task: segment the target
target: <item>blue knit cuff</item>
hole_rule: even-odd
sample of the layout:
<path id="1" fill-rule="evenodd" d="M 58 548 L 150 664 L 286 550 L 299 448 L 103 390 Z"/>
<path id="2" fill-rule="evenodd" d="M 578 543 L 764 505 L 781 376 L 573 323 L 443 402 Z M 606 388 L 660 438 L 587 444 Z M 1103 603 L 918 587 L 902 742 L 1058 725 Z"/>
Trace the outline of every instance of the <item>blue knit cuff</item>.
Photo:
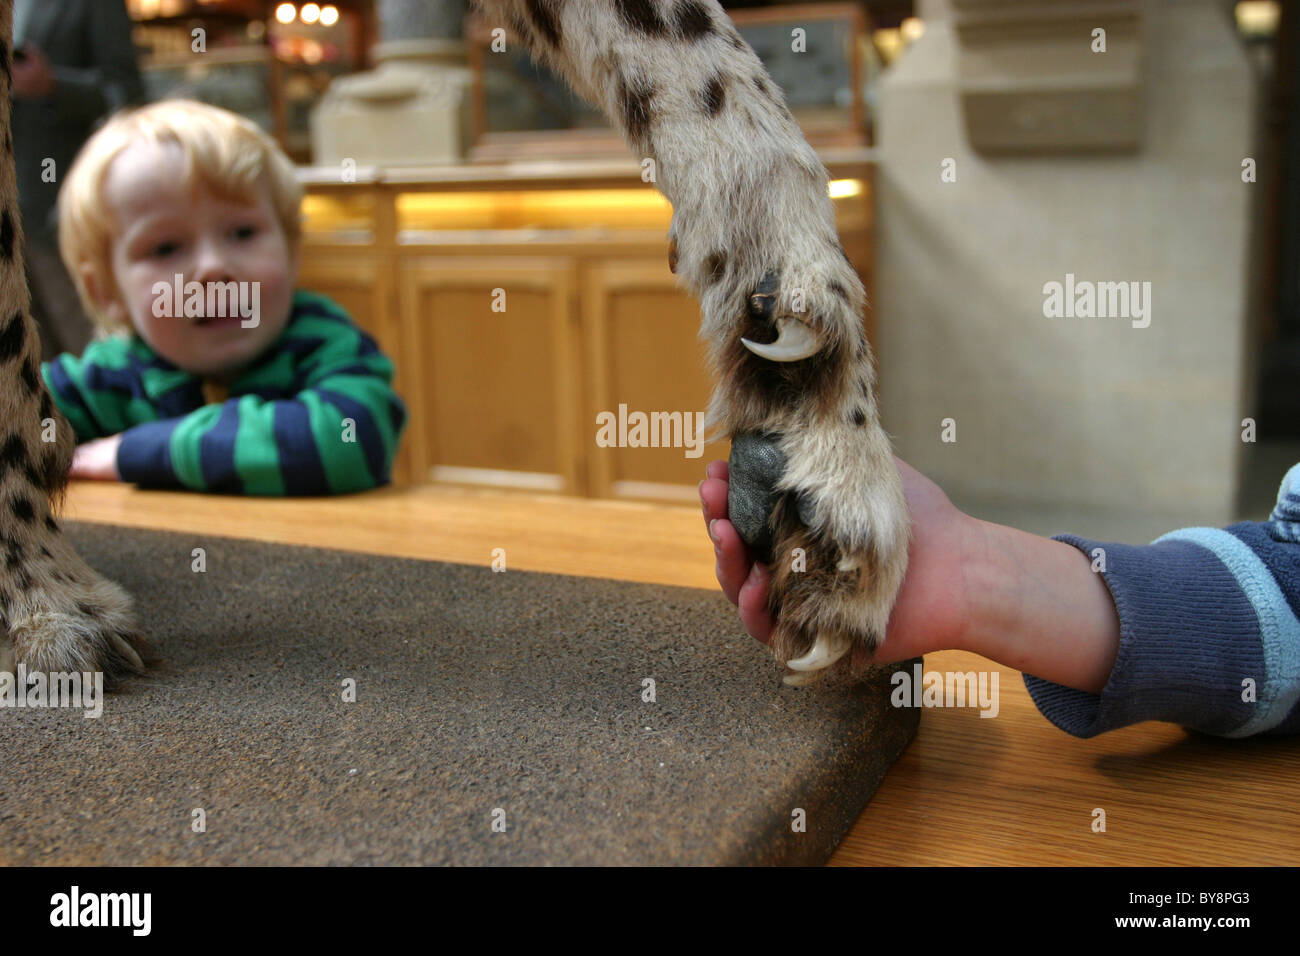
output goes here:
<path id="1" fill-rule="evenodd" d="M 1103 579 L 1115 603 L 1120 623 L 1120 645 L 1112 673 L 1100 696 L 1069 688 L 1025 673 L 1023 677 L 1030 696 L 1046 718 L 1063 731 L 1084 738 L 1147 720 L 1171 721 L 1212 735 L 1234 735 L 1257 714 L 1257 704 L 1243 699 L 1244 682 L 1249 678 L 1257 689 L 1265 687 L 1267 674 L 1257 611 L 1234 575 L 1216 554 L 1200 544 L 1182 540 L 1165 540 L 1145 546 L 1095 542 L 1065 533 L 1053 539 L 1073 545 L 1097 563 L 1096 549 L 1104 551 Z"/>

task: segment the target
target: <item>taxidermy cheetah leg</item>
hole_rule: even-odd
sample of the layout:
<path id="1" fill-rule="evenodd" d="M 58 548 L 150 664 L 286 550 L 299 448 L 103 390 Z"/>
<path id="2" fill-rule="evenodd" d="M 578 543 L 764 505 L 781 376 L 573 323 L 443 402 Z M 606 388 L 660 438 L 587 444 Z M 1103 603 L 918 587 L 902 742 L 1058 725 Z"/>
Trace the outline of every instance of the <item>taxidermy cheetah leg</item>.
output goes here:
<path id="1" fill-rule="evenodd" d="M 702 328 L 717 381 L 707 424 L 734 438 L 770 436 L 782 460 L 770 518 L 772 581 L 770 608 L 777 620 L 773 650 L 792 670 L 787 682 L 805 683 L 859 644 L 872 651 L 880 642 L 906 569 L 910 525 L 890 444 L 877 419 L 872 354 L 863 329 L 864 287 L 840 247 L 827 190 L 828 175 L 757 58 L 714 0 L 480 0 L 485 13 L 613 120 L 639 158 L 653 160 L 656 185 L 672 203 L 670 266 L 702 301 Z"/>
<path id="2" fill-rule="evenodd" d="M 0 671 L 16 674 L 16 664 L 25 664 L 27 672 L 103 672 L 109 680 L 143 668 L 137 649 L 145 646 L 135 633 L 128 595 L 88 567 L 64 539 L 54 516 L 54 507 L 62 492 L 75 444 L 71 426 L 54 407 L 39 373 L 40 342 L 31 316 L 22 258 L 22 237 L 10 127 L 12 0 L 0 0 L 0 127 L 5 141 L 0 161 L 0 555 Z"/>

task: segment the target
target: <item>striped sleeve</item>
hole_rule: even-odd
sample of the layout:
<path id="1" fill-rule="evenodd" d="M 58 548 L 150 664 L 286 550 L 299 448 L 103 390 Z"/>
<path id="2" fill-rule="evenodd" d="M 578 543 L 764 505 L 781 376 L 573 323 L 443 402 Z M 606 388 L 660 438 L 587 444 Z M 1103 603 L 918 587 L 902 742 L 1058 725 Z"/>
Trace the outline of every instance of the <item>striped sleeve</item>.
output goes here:
<path id="1" fill-rule="evenodd" d="M 290 399 L 267 399 L 248 393 L 178 418 L 127 430 L 118 451 L 118 468 L 123 479 L 145 485 L 270 496 L 332 494 L 365 490 L 388 482 L 407 412 L 391 386 L 393 365 L 366 334 L 342 316 L 300 316 L 292 326 L 296 342 L 305 343 Z"/>
<path id="2" fill-rule="evenodd" d="M 73 427 L 78 443 L 118 433 L 141 421 L 156 417 L 144 389 L 138 360 L 133 359 L 130 343 L 123 338 L 110 338 L 90 343 L 81 356 L 65 353 L 42 365 L 42 376 L 56 406 Z"/>
<path id="3" fill-rule="evenodd" d="M 1085 738 L 1145 720 L 1171 721 L 1193 730 L 1228 738 L 1300 733 L 1300 465 L 1296 465 L 1284 480 L 1276 509 L 1267 523 L 1244 522 L 1224 529 L 1190 528 L 1172 532 L 1143 547 L 1095 542 L 1070 535 L 1055 536 L 1095 559 L 1100 548 L 1106 565 L 1102 575 L 1115 603 L 1120 623 L 1120 646 L 1112 674 L 1099 696 L 1024 674 L 1025 685 L 1038 708 L 1053 724 L 1071 734 Z"/>

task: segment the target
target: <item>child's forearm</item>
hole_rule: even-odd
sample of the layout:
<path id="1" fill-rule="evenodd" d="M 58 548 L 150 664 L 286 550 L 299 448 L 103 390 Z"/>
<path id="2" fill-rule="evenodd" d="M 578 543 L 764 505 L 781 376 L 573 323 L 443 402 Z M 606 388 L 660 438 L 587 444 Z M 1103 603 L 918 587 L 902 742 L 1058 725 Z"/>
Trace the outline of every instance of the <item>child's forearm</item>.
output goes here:
<path id="1" fill-rule="evenodd" d="M 1086 555 L 1070 545 L 992 523 L 970 519 L 967 582 L 971 611 L 961 647 L 1022 671 L 1085 692 L 1100 694 L 1112 671 L 1119 645 L 1119 620 L 1112 598 L 1100 574 L 1094 572 Z"/>

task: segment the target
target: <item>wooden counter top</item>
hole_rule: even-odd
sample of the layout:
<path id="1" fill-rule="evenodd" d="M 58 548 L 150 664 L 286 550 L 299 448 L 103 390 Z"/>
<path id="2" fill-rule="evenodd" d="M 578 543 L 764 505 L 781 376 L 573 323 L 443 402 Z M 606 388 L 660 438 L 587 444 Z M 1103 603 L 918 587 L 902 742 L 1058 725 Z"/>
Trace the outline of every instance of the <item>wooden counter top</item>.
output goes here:
<path id="1" fill-rule="evenodd" d="M 833 864 L 961 865 L 1294 865 L 1300 858 L 1300 828 L 1295 825 L 1295 795 L 1300 787 L 1300 742 L 1293 738 L 1230 741 L 1190 735 L 1172 724 L 1147 723 L 1082 741 L 1059 731 L 1037 712 L 1018 672 L 955 650 L 926 656 L 926 671 L 999 670 L 1000 714 L 986 720 L 974 709 L 930 709 L 923 714 L 919 734 L 894 767 L 832 860 Z M 492 548 L 504 547 L 510 568 L 717 589 L 701 514 L 696 508 L 432 487 L 390 489 L 334 499 L 255 499 L 141 491 L 122 484 L 72 482 L 64 515 L 70 519 L 475 564 L 490 564 Z M 1106 810 L 1106 833 L 1092 832 L 1095 807 Z"/>
<path id="2" fill-rule="evenodd" d="M 382 185 L 401 187 L 437 186 L 472 186 L 476 188 L 492 188 L 549 185 L 554 186 L 573 185 L 582 186 L 625 185 L 641 181 L 641 165 L 630 153 L 627 157 L 607 158 L 543 160 L 531 159 L 499 163 L 464 163 L 418 166 L 359 166 L 349 171 L 347 182 L 343 182 L 340 165 L 297 166 L 298 180 L 308 187 Z M 826 147 L 817 152 L 833 178 L 860 175 L 876 163 L 875 147 Z"/>

